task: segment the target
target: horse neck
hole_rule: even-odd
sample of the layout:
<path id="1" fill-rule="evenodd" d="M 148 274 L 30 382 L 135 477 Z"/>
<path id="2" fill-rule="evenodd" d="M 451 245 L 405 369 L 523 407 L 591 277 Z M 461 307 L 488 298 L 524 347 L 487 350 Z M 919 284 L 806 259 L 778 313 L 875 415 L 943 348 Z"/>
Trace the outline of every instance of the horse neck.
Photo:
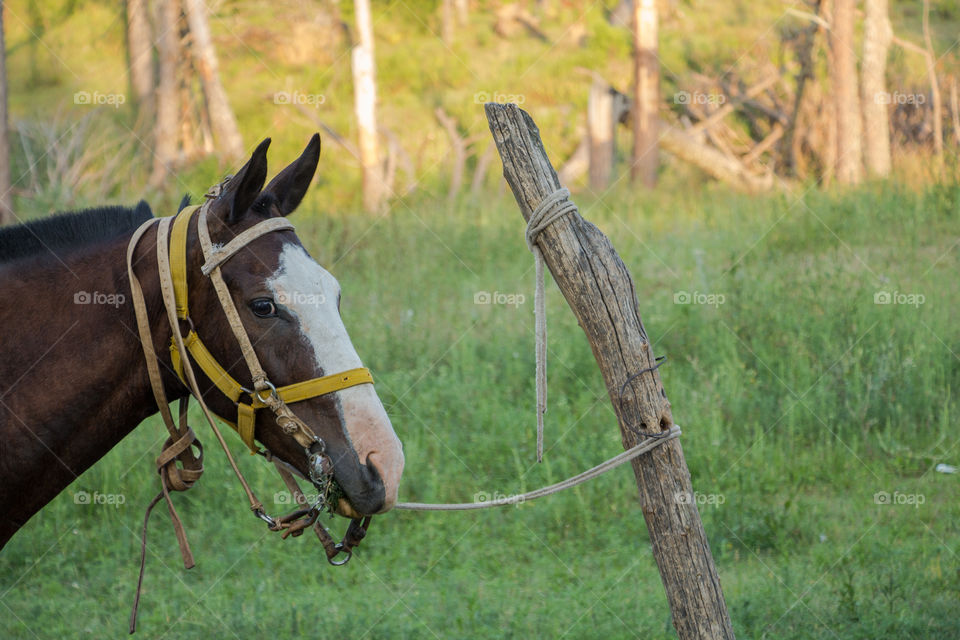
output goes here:
<path id="1" fill-rule="evenodd" d="M 105 454 L 145 418 L 157 412 L 140 343 L 125 261 L 129 235 L 72 253 L 62 259 L 43 258 L 0 271 L 0 328 L 5 333 L 0 352 L 0 521 L 0 546 L 29 518 Z M 142 240 L 136 257 L 158 355 L 169 361 L 164 344 L 170 334 L 160 296 L 153 251 L 155 232 L 151 230 Z M 181 389 L 167 367 L 162 366 L 166 390 Z"/>

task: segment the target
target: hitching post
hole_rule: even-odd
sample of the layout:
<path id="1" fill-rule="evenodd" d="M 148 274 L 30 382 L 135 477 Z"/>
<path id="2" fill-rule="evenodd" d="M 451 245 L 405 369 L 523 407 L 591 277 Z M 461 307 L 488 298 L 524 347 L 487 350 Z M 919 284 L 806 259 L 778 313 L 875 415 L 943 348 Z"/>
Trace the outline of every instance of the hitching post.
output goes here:
<path id="1" fill-rule="evenodd" d="M 565 215 L 539 234 L 539 244 L 546 264 L 583 329 L 600 368 L 618 419 L 624 449 L 633 447 L 641 440 L 638 431 L 666 431 L 673 423 L 671 409 L 655 366 L 655 357 L 640 317 L 637 298 L 631 275 L 606 236 L 596 226 L 577 215 Z M 675 627 L 680 640 L 714 638 L 733 639 L 734 635 L 715 566 L 693 494 L 690 477 L 679 439 L 673 439 L 632 461 L 643 512 L 650 535 L 653 553 L 666 591 Z M 547 156 L 538 129 L 530 116 L 514 104 L 486 103 L 485 110 L 491 131 L 502 160 L 504 177 L 512 189 L 525 221 L 544 199 L 562 186 Z M 643 370 L 649 370 L 630 382 L 621 398 L 621 391 L 629 376 Z"/>

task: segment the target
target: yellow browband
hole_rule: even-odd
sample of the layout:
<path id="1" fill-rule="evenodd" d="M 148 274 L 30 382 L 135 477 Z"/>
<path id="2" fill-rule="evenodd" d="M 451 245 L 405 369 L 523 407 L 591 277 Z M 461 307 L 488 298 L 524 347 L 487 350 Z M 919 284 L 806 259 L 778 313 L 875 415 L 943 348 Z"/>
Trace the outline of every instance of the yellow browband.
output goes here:
<path id="1" fill-rule="evenodd" d="M 258 451 L 254 438 L 256 410 L 268 407 L 258 392 L 246 389 L 233 378 L 217 361 L 205 346 L 195 331 L 191 330 L 184 338 L 184 343 L 193 360 L 216 387 L 238 407 L 237 420 L 233 422 L 221 416 L 217 416 L 237 431 L 243 441 L 254 454 Z M 189 319 L 187 272 L 187 239 L 190 221 L 200 206 L 193 206 L 183 209 L 175 218 L 170 237 L 170 265 L 174 288 L 177 316 L 185 321 Z M 374 382 L 368 369 L 362 367 L 276 388 L 277 395 L 287 405 L 331 393 L 361 384 Z M 181 381 L 187 384 L 180 355 L 175 340 L 171 338 L 170 351 L 174 369 Z M 239 401 L 244 396 L 249 398 L 248 402 Z"/>

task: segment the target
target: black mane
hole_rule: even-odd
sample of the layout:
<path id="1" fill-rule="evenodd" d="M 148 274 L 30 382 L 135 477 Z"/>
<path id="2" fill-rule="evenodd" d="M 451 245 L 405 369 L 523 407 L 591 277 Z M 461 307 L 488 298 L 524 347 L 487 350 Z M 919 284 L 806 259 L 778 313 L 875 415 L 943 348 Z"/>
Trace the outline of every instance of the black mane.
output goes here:
<path id="1" fill-rule="evenodd" d="M 153 215 L 148 203 L 141 200 L 134 208 L 118 206 L 99 207 L 78 212 L 62 213 L 23 224 L 0 229 L 0 264 L 39 254 L 48 251 L 68 250 L 99 241 L 107 240 L 134 230 Z"/>

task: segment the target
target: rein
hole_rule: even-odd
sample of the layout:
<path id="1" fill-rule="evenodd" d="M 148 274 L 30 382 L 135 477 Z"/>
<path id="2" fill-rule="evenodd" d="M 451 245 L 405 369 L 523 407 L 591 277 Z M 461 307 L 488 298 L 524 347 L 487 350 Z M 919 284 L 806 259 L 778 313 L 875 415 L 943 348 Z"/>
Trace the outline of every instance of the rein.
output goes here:
<path id="1" fill-rule="evenodd" d="M 189 396 L 179 401 L 178 422 L 174 421 L 163 384 L 142 288 L 134 272 L 133 256 L 142 237 L 152 226 L 157 225 L 156 253 L 162 298 L 172 332 L 169 348 L 175 373 L 197 401 L 248 498 L 252 512 L 274 531 L 282 532 L 281 537 L 298 536 L 311 525 L 324 548 L 329 562 L 338 566 L 347 563 L 366 532 L 371 517 L 353 518 L 342 541 L 338 544 L 317 519 L 323 510 L 332 506 L 329 502 L 334 487 L 333 468 L 323 440 L 287 406 L 361 384 L 374 383 L 368 369 L 359 368 L 279 387 L 270 382 L 256 355 L 219 268 L 241 249 L 266 233 L 295 229 L 285 218 L 272 218 L 255 224 L 221 247 L 214 247 L 210 239 L 207 218 L 210 203 L 222 193 L 226 180 L 207 192 L 205 204 L 185 208 L 174 217 L 149 219 L 135 231 L 129 243 L 126 260 L 138 330 L 154 397 L 169 435 L 156 462 L 162 488 L 146 509 L 142 534 L 140 572 L 130 622 L 130 633 L 134 633 L 144 571 L 147 530 L 150 514 L 160 500 L 165 499 L 186 569 L 195 565 L 182 523 L 169 493 L 191 489 L 203 472 L 203 447 L 186 421 Z M 201 272 L 211 279 L 229 325 L 241 349 L 252 379 L 252 388 L 246 388 L 227 373 L 200 340 L 188 311 L 187 245 L 190 223 L 195 216 L 204 262 Z M 269 516 L 240 471 L 200 391 L 194 371 L 194 363 L 238 409 L 235 419 L 215 416 L 235 429 L 252 453 L 259 453 L 273 462 L 282 479 L 293 494 L 299 509 L 282 517 Z M 261 451 L 253 440 L 257 410 L 270 409 L 283 432 L 296 440 L 308 456 L 308 479 L 320 490 L 318 499 L 309 505 L 289 468 L 267 451 Z M 181 331 L 181 321 L 189 327 L 185 337 Z M 335 560 L 343 552 L 343 560 Z"/>

